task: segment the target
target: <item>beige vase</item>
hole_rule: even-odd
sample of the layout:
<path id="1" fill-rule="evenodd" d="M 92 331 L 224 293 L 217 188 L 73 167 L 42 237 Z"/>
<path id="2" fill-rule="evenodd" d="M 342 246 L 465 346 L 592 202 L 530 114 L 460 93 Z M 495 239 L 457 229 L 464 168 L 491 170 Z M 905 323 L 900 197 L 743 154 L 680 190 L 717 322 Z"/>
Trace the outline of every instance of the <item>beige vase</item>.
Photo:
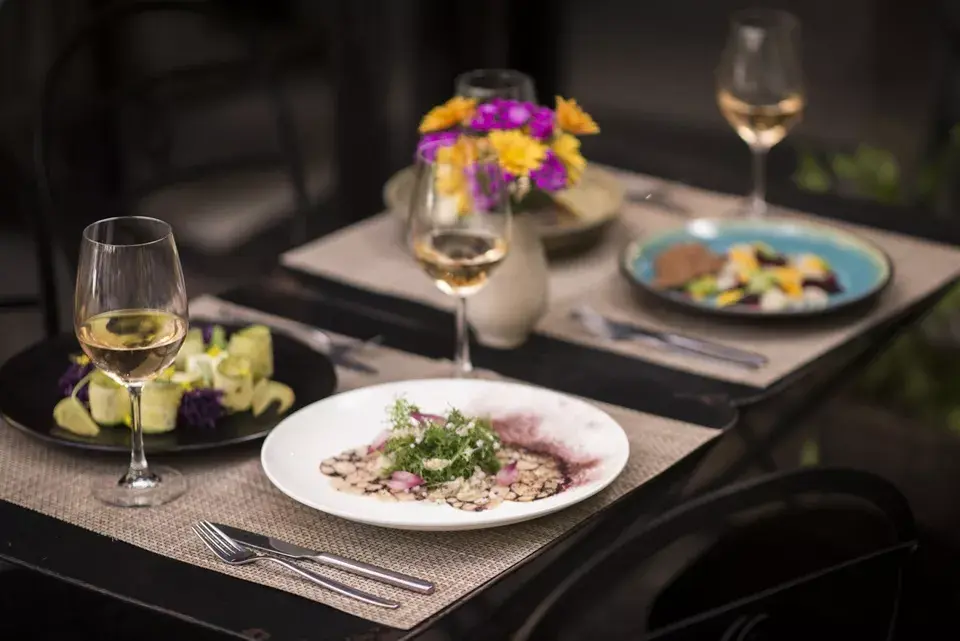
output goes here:
<path id="1" fill-rule="evenodd" d="M 493 273 L 487 286 L 469 298 L 467 306 L 467 318 L 479 343 L 485 346 L 500 349 L 510 349 L 523 345 L 547 309 L 549 282 L 548 266 L 545 251 L 533 218 L 525 214 L 517 214 L 513 221 L 507 258 Z"/>

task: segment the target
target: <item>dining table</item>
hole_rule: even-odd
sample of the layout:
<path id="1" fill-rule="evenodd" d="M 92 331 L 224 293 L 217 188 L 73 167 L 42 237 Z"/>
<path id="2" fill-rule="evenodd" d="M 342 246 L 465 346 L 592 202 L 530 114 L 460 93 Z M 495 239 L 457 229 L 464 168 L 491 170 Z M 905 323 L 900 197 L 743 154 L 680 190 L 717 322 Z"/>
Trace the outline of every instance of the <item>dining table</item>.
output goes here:
<path id="1" fill-rule="evenodd" d="M 646 522 L 695 496 L 766 473 L 820 464 L 871 470 L 893 481 L 912 503 L 921 531 L 920 582 L 909 617 L 928 626 L 947 622 L 946 612 L 960 601 L 960 581 L 946 569 L 960 561 L 960 510 L 952 499 L 960 422 L 937 385 L 958 375 L 957 294 L 960 253 L 933 223 L 859 215 L 863 208 L 782 209 L 785 216 L 839 226 L 875 243 L 892 259 L 894 282 L 875 302 L 832 316 L 766 324 L 687 317 L 629 292 L 616 264 L 626 240 L 730 210 L 735 196 L 649 175 L 608 168 L 627 188 L 621 214 L 593 249 L 551 262 L 551 306 L 528 341 L 508 351 L 474 344 L 473 361 L 482 375 L 535 385 L 583 398 L 607 411 L 626 428 L 634 457 L 625 478 L 575 512 L 494 530 L 499 548 L 488 550 L 472 532 L 429 538 L 372 529 L 355 530 L 269 490 L 258 463 L 260 443 L 239 444 L 225 453 L 193 452 L 168 458 L 206 480 L 215 464 L 228 476 L 214 491 L 188 493 L 189 510 L 169 513 L 169 525 L 143 511 L 114 521 L 112 508 L 82 509 L 68 480 L 48 488 L 42 470 L 84 470 L 75 460 L 89 455 L 63 451 L 0 426 L 0 560 L 180 621 L 186 626 L 224 637 L 298 641 L 508 638 L 545 594 L 589 556 L 611 545 L 625 528 Z M 226 303 L 325 332 L 337 339 L 377 340 L 356 350 L 352 357 L 371 366 L 369 372 L 338 366 L 340 391 L 392 380 L 437 377 L 449 370 L 454 338 L 453 308 L 435 292 L 402 247 L 396 212 L 385 211 L 282 254 L 275 268 L 256 281 L 191 303 L 192 312 Z M 178 519 L 200 513 L 241 485 L 251 501 L 243 518 L 288 518 L 297 522 L 295 533 L 360 553 L 399 559 L 421 545 L 451 552 L 450 562 L 421 562 L 438 575 L 427 577 L 451 588 L 394 614 L 374 613 L 247 575 L 235 575 L 201 558 L 198 541 L 173 535 Z M 586 335 L 570 319 L 570 310 L 585 302 L 615 318 L 711 337 L 765 354 L 769 365 L 753 371 Z M 462 546 L 479 546 L 473 559 Z"/>

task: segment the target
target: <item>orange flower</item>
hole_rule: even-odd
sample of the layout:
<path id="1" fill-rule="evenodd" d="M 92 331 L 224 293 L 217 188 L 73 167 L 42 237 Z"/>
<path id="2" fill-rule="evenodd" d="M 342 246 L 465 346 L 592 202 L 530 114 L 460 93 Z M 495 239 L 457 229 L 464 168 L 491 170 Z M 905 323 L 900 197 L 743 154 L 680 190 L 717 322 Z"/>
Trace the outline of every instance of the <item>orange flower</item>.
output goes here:
<path id="1" fill-rule="evenodd" d="M 436 107 L 426 114 L 420 123 L 419 133 L 427 133 L 450 128 L 467 120 L 472 117 L 476 106 L 476 100 L 455 96 L 442 105 Z"/>
<path id="2" fill-rule="evenodd" d="M 557 122 L 561 129 L 570 133 L 580 135 L 599 133 L 600 130 L 597 124 L 590 115 L 583 111 L 574 99 L 566 100 L 560 96 L 556 96 L 556 114 Z"/>

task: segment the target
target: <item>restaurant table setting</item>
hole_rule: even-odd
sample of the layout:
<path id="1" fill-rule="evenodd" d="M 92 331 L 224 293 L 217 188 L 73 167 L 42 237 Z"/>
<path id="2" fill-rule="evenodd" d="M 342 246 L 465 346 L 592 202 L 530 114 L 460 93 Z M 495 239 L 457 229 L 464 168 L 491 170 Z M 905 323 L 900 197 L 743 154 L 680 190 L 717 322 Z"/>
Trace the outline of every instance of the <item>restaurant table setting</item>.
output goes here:
<path id="1" fill-rule="evenodd" d="M 622 498 L 718 437 L 720 430 L 559 391 L 472 366 L 470 341 L 507 353 L 535 337 L 584 348 L 584 359 L 600 354 L 763 391 L 869 330 L 906 312 L 960 277 L 960 251 L 946 245 L 769 206 L 763 196 L 763 158 L 799 118 L 805 104 L 795 44 L 799 27 L 789 13 L 763 12 L 736 17 L 718 75 L 718 105 L 753 153 L 755 189 L 748 200 L 586 162 L 579 141 L 601 129 L 575 100 L 557 96 L 550 107 L 537 103 L 532 79 L 510 70 L 481 70 L 458 77 L 455 96 L 424 115 L 414 167 L 403 168 L 383 187 L 387 211 L 281 255 L 283 270 L 427 306 L 456 328 L 449 361 L 397 349 L 387 330 L 414 322 L 395 310 L 377 310 L 380 332 L 351 336 L 241 304 L 243 296 L 188 298 L 171 228 L 162 221 L 138 216 L 98 221 L 84 231 L 76 295 L 75 336 L 62 336 L 30 347 L 0 367 L 0 412 L 11 427 L 0 429 L 0 500 L 173 559 L 303 597 L 382 625 L 411 631 L 564 539 Z M 731 68 L 757 56 L 777 80 L 775 94 L 751 95 Z M 624 380 L 625 396 L 663 395 L 702 404 L 691 391 L 657 381 Z M 119 480 L 110 451 L 131 451 L 129 467 Z M 761 46 L 752 42 L 759 28 L 770 34 Z M 347 300 L 357 318 L 370 312 Z"/>
<path id="2" fill-rule="evenodd" d="M 583 521 L 715 437 L 718 431 L 603 404 L 595 404 L 622 427 L 630 448 L 624 470 L 599 494 L 553 515 L 504 528 L 451 532 L 412 532 L 360 524 L 323 513 L 290 499 L 273 486 L 263 472 L 260 460 L 246 449 L 207 453 L 183 459 L 168 458 L 187 479 L 187 492 L 173 503 L 143 510 L 104 507 L 90 492 L 91 481 L 116 467 L 115 461 L 54 447 L 11 429 L 0 430 L 0 499 L 175 559 L 297 594 L 373 621 L 403 629 L 412 628 L 563 536 Z M 429 581 L 437 585 L 434 594 L 420 594 L 326 567 L 311 564 L 321 575 L 400 603 L 395 610 L 365 603 L 319 587 L 281 568 L 257 565 L 235 566 L 223 563 L 209 551 L 191 529 L 201 519 L 224 524 L 313 550 L 327 552 Z M 450 370 L 450 362 L 432 360 L 373 344 L 354 356 L 378 370 L 376 375 L 338 367 L 340 392 L 387 382 L 444 377 Z M 191 302 L 191 311 L 199 315 L 218 309 L 217 301 L 206 298 Z M 318 485 L 324 482 L 317 460 L 313 466 Z M 498 378 L 493 373 L 483 373 L 483 379 Z M 453 507 L 425 506 L 453 512 Z"/>
<path id="3" fill-rule="evenodd" d="M 629 198 L 598 243 L 578 255 L 558 259 L 550 265 L 549 308 L 534 328 L 536 332 L 599 349 L 607 350 L 716 378 L 766 388 L 875 325 L 889 319 L 944 287 L 960 275 L 960 250 L 934 242 L 785 210 L 777 211 L 778 221 L 810 223 L 848 232 L 883 251 L 892 266 L 890 282 L 874 299 L 854 308 L 800 320 L 760 318 L 753 320 L 719 318 L 686 310 L 638 292 L 620 265 L 630 242 L 696 223 L 696 218 L 712 219 L 728 217 L 738 198 L 623 170 L 615 172 L 630 193 L 660 190 L 691 213 L 690 218 Z M 284 254 L 282 264 L 291 269 L 345 283 L 450 310 L 450 300 L 422 278 L 404 247 L 396 213 L 386 212 Z M 763 355 L 767 361 L 762 367 L 746 368 L 636 340 L 612 340 L 592 333 L 577 319 L 576 310 L 584 306 L 610 320 L 653 330 L 673 332 Z M 374 249 L 379 253 L 377 261 L 355 261 L 348 258 Z M 495 273 L 490 288 L 498 284 Z"/>

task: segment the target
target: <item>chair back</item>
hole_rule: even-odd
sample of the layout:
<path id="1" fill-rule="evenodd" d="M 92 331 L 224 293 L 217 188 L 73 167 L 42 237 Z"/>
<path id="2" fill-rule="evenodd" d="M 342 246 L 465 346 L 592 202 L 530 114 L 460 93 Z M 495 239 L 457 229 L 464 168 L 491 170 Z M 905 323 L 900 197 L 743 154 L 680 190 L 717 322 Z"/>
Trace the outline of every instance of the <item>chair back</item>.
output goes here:
<path id="1" fill-rule="evenodd" d="M 46 230 L 60 243 L 70 266 L 75 268 L 81 230 L 96 219 L 136 213 L 143 198 L 167 186 L 206 180 L 237 171 L 279 169 L 287 178 L 297 209 L 309 207 L 302 157 L 291 112 L 283 92 L 277 56 L 268 53 L 262 26 L 243 12 L 248 3 L 221 3 L 199 0 L 152 0 L 143 2 L 117 3 L 99 12 L 73 34 L 55 58 L 43 82 L 34 140 L 34 161 Z M 196 44 L 165 43 L 164 36 L 204 43 L 201 52 Z"/>
<path id="2" fill-rule="evenodd" d="M 890 640 L 896 623 L 905 565 L 916 545 L 915 524 L 907 501 L 893 485 L 875 475 L 847 469 L 810 468 L 765 476 L 695 498 L 643 526 L 624 533 L 613 546 L 591 558 L 543 599 L 514 639 L 528 641 L 598 638 L 606 641 L 648 639 L 683 641 L 695 639 L 735 640 L 837 638 Z"/>

